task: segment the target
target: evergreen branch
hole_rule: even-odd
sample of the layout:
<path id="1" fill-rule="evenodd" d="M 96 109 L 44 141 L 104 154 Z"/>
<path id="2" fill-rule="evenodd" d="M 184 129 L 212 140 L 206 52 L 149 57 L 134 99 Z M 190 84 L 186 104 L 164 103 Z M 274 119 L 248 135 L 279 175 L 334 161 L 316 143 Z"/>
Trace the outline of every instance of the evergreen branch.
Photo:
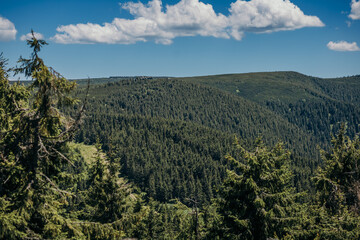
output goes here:
<path id="1" fill-rule="evenodd" d="M 71 161 L 65 156 L 60 152 L 55 149 L 56 148 L 51 147 L 52 150 L 65 160 L 74 167 L 75 167 L 74 163 Z"/>
<path id="2" fill-rule="evenodd" d="M 40 175 L 44 177 L 45 177 L 45 179 L 56 189 L 51 188 L 54 190 L 60 193 L 60 194 L 63 198 L 67 198 L 66 197 L 64 194 L 64 193 L 70 195 L 75 195 L 72 193 L 68 192 L 64 190 L 59 189 L 57 185 L 53 182 L 52 183 L 51 179 L 41 172 L 40 171 Z"/>
<path id="3" fill-rule="evenodd" d="M 90 86 L 90 80 L 88 80 L 88 82 L 85 99 L 83 104 L 75 120 L 68 129 L 64 131 L 60 134 L 58 136 L 52 137 L 45 137 L 48 139 L 64 139 L 62 140 L 57 142 L 57 144 L 62 144 L 66 142 L 68 142 L 69 139 L 73 138 L 74 135 L 84 116 L 84 113 L 86 109 L 86 105 L 88 101 L 89 90 Z"/>

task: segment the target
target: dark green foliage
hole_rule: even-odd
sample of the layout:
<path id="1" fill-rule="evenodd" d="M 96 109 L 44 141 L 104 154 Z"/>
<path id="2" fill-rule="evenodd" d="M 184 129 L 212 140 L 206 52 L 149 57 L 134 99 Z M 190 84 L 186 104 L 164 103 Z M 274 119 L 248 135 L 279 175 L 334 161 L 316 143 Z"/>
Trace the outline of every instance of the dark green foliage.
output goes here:
<path id="1" fill-rule="evenodd" d="M 358 135 L 352 140 L 346 133 L 346 125 L 343 124 L 340 129 L 337 135 L 332 137 L 332 147 L 328 152 L 323 150 L 320 152 L 324 161 L 324 167 L 319 169 L 313 179 L 315 183 L 317 191 L 314 203 L 310 203 L 304 206 L 304 210 L 300 219 L 301 224 L 293 227 L 293 233 L 296 239 L 311 239 L 315 238 L 320 239 L 360 239 L 360 211 L 359 207 L 360 199 L 360 190 L 359 186 L 360 180 L 359 176 L 360 172 L 359 166 L 360 158 L 360 144 Z"/>
<path id="2" fill-rule="evenodd" d="M 341 213 L 331 214 L 325 209 L 321 206 L 315 205 L 310 205 L 304 204 L 302 212 L 298 215 L 299 224 L 292 226 L 291 233 L 292 239 L 296 239 L 303 240 L 312 239 L 327 240 L 329 239 L 336 240 L 359 239 L 360 235 L 360 220 L 359 216 L 347 211 L 348 210 L 343 209 Z"/>
<path id="3" fill-rule="evenodd" d="M 29 92 L 22 86 L 17 83 L 10 85 L 8 79 L 8 74 L 9 70 L 6 68 L 7 60 L 3 57 L 1 52 L 0 57 L 0 131 L 1 137 L 0 139 L 4 138 L 5 133 L 10 127 L 12 123 L 14 118 L 16 118 L 17 113 L 16 108 L 25 107 L 27 106 L 27 101 L 29 96 Z"/>
<path id="4" fill-rule="evenodd" d="M 217 195 L 216 191 L 225 175 L 226 162 L 223 156 L 231 150 L 232 137 L 226 135 L 218 131 L 191 123 L 181 121 L 167 120 L 160 118 L 121 115 L 114 117 L 103 115 L 96 115 L 86 120 L 78 135 L 84 141 L 90 143 L 96 139 L 96 133 L 104 142 L 104 148 L 108 149 L 111 141 L 116 148 L 113 153 L 120 161 L 122 166 L 121 172 L 134 182 L 151 197 L 162 202 L 177 198 L 184 202 L 185 198 L 197 198 L 201 203 L 208 202 Z"/>
<path id="5" fill-rule="evenodd" d="M 136 234 L 133 236 L 142 239 L 189 239 L 193 240 L 200 239 L 208 239 L 208 232 L 214 221 L 213 219 L 216 214 L 215 208 L 213 205 L 202 208 L 195 208 L 195 205 L 191 208 L 176 200 L 171 201 L 165 204 L 151 200 L 147 208 L 148 213 L 141 223 L 139 223 Z"/>
<path id="6" fill-rule="evenodd" d="M 136 203 L 142 201 L 133 192 L 132 188 L 124 179 L 119 177 L 119 161 L 111 155 L 107 158 L 98 151 L 94 164 L 85 161 L 76 149 L 69 145 L 81 119 L 82 107 L 79 116 L 74 120 L 59 111 L 59 107 L 71 106 L 76 102 L 69 94 L 75 85 L 45 65 L 38 55 L 41 47 L 45 42 L 39 41 L 34 37 L 27 43 L 34 49 L 31 59 L 20 58 L 21 67 L 14 70 L 32 77 L 32 84 L 27 87 L 17 84 L 10 85 L 7 78 L 6 61 L 1 57 L 0 62 L 0 184 L 0 239 L 118 239 L 131 235 L 136 227 L 136 223 L 141 221 L 146 213 L 141 205 L 135 209 Z"/>
<path id="7" fill-rule="evenodd" d="M 331 79 L 317 79 L 319 78 L 314 79 L 314 81 L 322 91 L 336 100 L 354 104 L 355 105 L 359 106 L 360 102 L 360 90 L 359 86 L 360 80 L 360 75 L 356 75 L 356 76 L 347 77 Z"/>
<path id="8" fill-rule="evenodd" d="M 40 39 L 35 38 L 33 30 L 31 30 L 32 38 L 28 40 L 26 40 L 27 44 L 34 51 L 31 53 L 31 57 L 32 58 L 28 59 L 21 57 L 19 58 L 18 63 L 20 63 L 20 67 L 15 67 L 17 68 L 13 69 L 15 74 L 22 73 L 27 77 L 32 77 L 33 74 L 37 72 L 42 68 L 44 67 L 44 63 L 42 59 L 40 58 L 39 58 L 38 54 L 43 46 L 49 44 L 45 41 Z"/>
<path id="9" fill-rule="evenodd" d="M 356 76 L 330 79 L 324 79 L 308 76 L 295 72 L 265 72 L 261 73 L 233 74 L 209 76 L 186 78 L 180 79 L 184 81 L 200 83 L 209 86 L 224 90 L 230 93 L 241 96 L 252 101 L 260 103 L 265 103 L 266 101 L 293 104 L 299 101 L 312 101 L 326 98 L 354 104 L 359 103 L 360 83 L 360 75 Z"/>
<path id="10" fill-rule="evenodd" d="M 247 151 L 237 143 L 236 146 L 239 152 L 239 160 L 228 155 L 227 158 L 234 166 L 234 170 L 229 170 L 221 194 L 221 198 L 219 201 L 219 212 L 222 217 L 221 226 L 219 230 L 219 235 L 220 239 L 266 239 L 270 238 L 283 237 L 287 234 L 287 229 L 295 222 L 295 218 L 296 205 L 295 201 L 298 194 L 295 194 L 295 190 L 292 186 L 292 173 L 290 169 L 290 153 L 284 150 L 282 144 L 277 144 L 273 149 L 269 150 L 264 146 L 261 140 L 257 140 L 254 150 L 250 152 Z"/>
<path id="11" fill-rule="evenodd" d="M 173 159 L 181 159 L 185 154 L 186 162 L 190 163 L 195 160 L 201 165 L 209 160 L 201 151 L 199 156 L 195 156 L 187 151 L 178 151 L 174 148 L 168 149 L 169 145 L 178 146 L 184 143 L 176 137 L 198 139 L 197 130 L 190 130 L 188 136 L 181 133 L 176 126 L 183 123 L 174 123 L 169 125 L 166 121 L 179 120 L 193 123 L 229 133 L 234 133 L 243 139 L 250 141 L 261 135 L 267 145 L 272 145 L 282 139 L 288 148 L 292 150 L 291 165 L 295 175 L 293 180 L 298 191 L 306 189 L 313 191 L 310 179 L 320 162 L 317 145 L 328 148 L 329 137 L 332 126 L 336 126 L 338 121 L 348 121 L 352 135 L 359 130 L 356 123 L 360 116 L 359 107 L 353 104 L 324 90 L 328 86 L 337 81 L 314 78 L 291 72 L 279 72 L 233 75 L 226 75 L 178 79 L 122 79 L 117 82 L 94 86 L 90 91 L 88 110 L 91 114 L 86 120 L 77 138 L 79 142 L 95 143 L 95 137 L 99 135 L 106 151 L 110 134 L 121 151 L 122 173 L 128 176 L 151 196 L 158 200 L 163 201 L 176 197 L 183 201 L 187 196 L 194 196 L 194 189 L 204 189 L 198 199 L 208 199 L 214 196 L 214 188 L 219 186 L 219 180 L 214 184 L 203 178 L 197 179 L 198 173 L 192 171 L 182 176 L 194 176 L 188 179 L 192 184 L 181 184 L 183 177 L 177 173 L 179 161 L 164 160 L 169 156 Z M 227 150 L 217 144 L 204 144 L 199 141 L 198 146 L 220 153 L 224 156 Z M 146 123 L 136 123 L 135 118 L 140 118 L 145 117 L 147 122 L 160 122 L 164 127 Z M 165 144 L 163 144 L 163 127 L 168 132 L 174 132 L 172 136 L 165 137 Z M 358 87 L 356 79 L 352 81 L 354 97 Z M 214 174 L 223 180 L 224 170 Z M 184 163 L 181 172 L 187 172 L 188 164 Z M 338 83 L 343 85 L 348 78 Z M 192 146 L 190 152 L 195 152 Z M 207 187 L 213 189 L 204 191 Z"/>
<path id="12" fill-rule="evenodd" d="M 159 117 L 169 119 L 187 121 L 202 125 L 225 132 L 234 133 L 245 139 L 254 140 L 260 135 L 264 136 L 264 141 L 269 144 L 275 144 L 279 139 L 283 139 L 295 146 L 298 153 L 308 157 L 312 157 L 316 155 L 314 150 L 309 148 L 312 138 L 298 128 L 265 108 L 243 98 L 212 88 L 201 85 L 178 80 L 164 79 L 158 79 L 156 80 L 123 80 L 116 83 L 109 83 L 105 85 L 98 85 L 91 89 L 89 94 L 93 97 L 89 101 L 88 107 L 92 114 L 106 114 L 112 116 L 121 113 L 129 115 L 139 115 L 151 117 Z"/>
<path id="13" fill-rule="evenodd" d="M 121 123 L 124 119 L 145 117 L 149 123 L 158 121 L 162 124 L 166 121 L 179 120 L 205 126 L 222 132 L 229 135 L 233 133 L 247 140 L 251 141 L 260 135 L 264 137 L 265 143 L 272 145 L 283 138 L 289 148 L 295 149 L 292 164 L 296 176 L 295 180 L 297 189 L 309 188 L 310 173 L 318 166 L 316 150 L 313 146 L 312 136 L 263 107 L 239 97 L 213 88 L 178 80 L 167 79 L 145 80 L 136 80 L 122 80 L 116 83 L 109 83 L 105 85 L 95 85 L 90 91 L 91 98 L 89 99 L 88 110 L 91 114 L 84 124 L 77 138 L 78 142 L 95 143 L 95 139 L 98 134 L 106 150 L 108 136 L 110 131 L 115 143 L 119 143 L 125 140 L 137 142 L 131 150 L 128 144 L 122 145 L 124 155 L 128 156 L 133 159 L 131 164 L 123 163 L 122 171 L 137 183 L 149 194 L 157 200 L 164 201 L 175 197 L 183 199 L 200 184 L 202 189 L 211 188 L 219 186 L 219 179 L 213 184 L 204 184 L 205 179 L 196 180 L 198 173 L 191 173 L 196 179 L 189 178 L 189 181 L 196 183 L 186 186 L 173 181 L 174 177 L 169 178 L 164 176 L 163 167 L 158 168 L 154 166 L 154 162 L 161 162 L 162 167 L 166 155 L 152 154 L 152 152 L 172 152 L 170 161 L 164 165 L 169 167 L 171 172 L 178 167 L 177 161 L 171 161 L 171 159 L 182 159 L 185 153 L 186 159 L 189 159 L 188 151 L 168 150 L 169 143 L 162 144 L 164 127 L 174 135 L 169 137 L 173 138 L 175 146 L 183 142 L 176 139 L 177 135 L 187 138 L 187 142 L 197 141 L 200 149 L 209 148 L 213 152 L 219 152 L 215 159 L 219 159 L 227 153 L 225 148 L 218 144 L 210 144 L 198 142 L 202 137 L 197 137 L 197 129 L 186 130 L 190 135 L 183 134 L 177 126 L 185 123 L 175 122 L 163 127 L 150 124 L 141 124 L 126 119 L 128 127 Z M 185 162 L 195 161 L 200 165 L 204 162 L 210 161 L 205 153 L 198 156 L 191 156 L 191 160 L 185 160 Z M 157 186 L 158 190 L 154 193 L 150 188 L 144 186 L 144 182 L 155 182 L 166 183 L 161 186 Z M 129 129 L 125 134 L 120 134 L 126 128 L 134 129 L 135 134 L 129 139 Z M 149 169 L 155 169 L 153 174 L 155 179 L 141 178 L 143 176 L 149 176 Z M 205 198 L 209 199 L 215 195 L 206 189 Z M 174 184 L 177 188 L 185 186 L 186 191 L 179 189 L 174 194 Z M 136 158 L 130 157 L 134 154 L 127 151 L 136 152 Z M 222 142 L 222 140 L 214 138 L 214 141 Z M 222 180 L 224 176 L 224 171 L 220 176 Z M 177 173 L 170 173 L 176 178 Z M 187 178 L 188 174 L 179 177 Z M 198 151 L 192 147 L 191 151 Z M 198 199 L 205 199 L 202 195 Z M 208 132 L 208 136 L 214 133 Z M 214 160 L 214 154 L 210 157 Z M 143 159 L 138 161 L 138 157 Z"/>
<path id="14" fill-rule="evenodd" d="M 188 81 L 195 82 L 220 89 L 255 102 L 269 109 L 289 122 L 299 127 L 304 131 L 309 133 L 314 136 L 316 142 L 325 148 L 329 147 L 330 135 L 332 126 L 340 122 L 347 122 L 351 136 L 360 131 L 358 124 L 358 120 L 360 117 L 360 110 L 359 106 L 360 100 L 360 80 L 359 76 L 331 79 L 324 79 L 312 77 L 293 72 L 272 72 L 268 73 L 233 74 L 201 77 L 186 78 L 182 81 Z"/>
<path id="15" fill-rule="evenodd" d="M 280 114 L 293 123 L 313 134 L 318 141 L 318 144 L 325 148 L 329 148 L 329 144 L 331 139 L 331 133 L 334 127 L 338 126 L 340 122 L 347 122 L 351 127 L 348 129 L 351 136 L 354 136 L 356 132 L 360 131 L 359 125 L 357 125 L 358 121 L 360 118 L 360 109 L 358 105 L 328 99 L 325 101 L 320 101 L 316 100 L 309 102 L 300 101 L 293 104 L 286 104 L 279 102 L 267 102 L 265 106 Z"/>
<path id="16" fill-rule="evenodd" d="M 19 58 L 20 67 L 12 70 L 32 78 L 31 84 L 9 83 L 7 61 L 0 54 L 0 239 L 229 239 L 360 239 L 360 141 L 357 135 L 359 114 L 359 76 L 340 79 L 318 79 L 291 72 L 212 76 L 186 79 L 122 79 L 118 83 L 113 79 L 105 80 L 111 83 L 91 87 L 86 121 L 76 136 L 77 141 L 95 145 L 75 144 L 72 140 L 82 119 L 85 105 L 66 110 L 77 102 L 71 95 L 76 83 L 68 81 L 52 69 L 46 66 L 38 54 L 45 42 L 34 37 L 26 43 L 34 50 L 30 59 Z M 336 137 L 332 137 L 330 150 L 327 135 L 339 121 L 348 121 L 350 137 L 346 135 L 346 126 L 342 126 Z M 321 151 L 323 163 L 319 162 L 315 149 L 317 143 L 329 151 Z M 236 149 L 231 148 L 232 133 L 242 137 L 241 143 L 236 142 Z M 310 189 L 307 196 L 298 192 L 304 188 Z M 294 155 L 284 149 L 285 145 L 294 151 Z M 252 141 L 262 134 L 265 144 L 261 140 Z M 313 177 L 312 173 L 319 164 L 321 166 Z M 82 97 L 87 93 L 81 90 L 77 94 Z M 283 139 L 286 144 L 274 144 Z M 76 116 L 73 120 L 66 113 Z"/>
<path id="17" fill-rule="evenodd" d="M 123 116 L 141 115 L 149 118 L 158 117 L 191 122 L 229 133 L 234 133 L 244 139 L 251 141 L 261 135 L 267 145 L 272 145 L 280 140 L 284 141 L 286 146 L 293 151 L 291 164 L 295 174 L 294 181 L 297 190 L 310 189 L 312 185 L 310 179 L 320 162 L 317 145 L 327 149 L 329 144 L 331 128 L 339 122 L 348 122 L 350 135 L 360 131 L 356 120 L 360 118 L 359 107 L 353 101 L 360 90 L 359 83 L 356 76 L 342 79 L 319 79 L 292 72 L 276 72 L 274 73 L 263 73 L 224 75 L 179 79 L 122 79 L 118 82 L 95 86 L 90 92 L 91 97 L 89 107 L 91 118 L 96 120 L 89 120 L 77 139 L 79 141 L 88 141 L 94 144 L 96 134 L 101 134 L 101 129 L 107 128 L 103 122 L 107 118 L 106 122 L 111 123 L 110 117 L 115 119 L 119 114 Z M 345 94 L 335 88 L 341 89 L 349 93 L 350 98 Z M 85 132 L 92 132 L 92 137 L 85 137 Z M 123 172 L 127 171 L 129 165 L 124 165 Z M 154 197 L 159 200 L 164 199 L 159 197 Z"/>
<path id="18" fill-rule="evenodd" d="M 84 159 L 79 160 L 86 166 L 80 174 L 83 174 L 84 178 L 78 179 L 76 188 L 72 190 L 77 194 L 73 199 L 67 210 L 77 228 L 81 236 L 85 235 L 87 239 L 116 239 L 133 236 L 138 228 L 137 223 L 143 221 L 142 219 L 147 216 L 147 212 L 143 205 L 142 197 L 134 187 L 123 178 L 119 176 L 119 161 L 111 155 L 106 155 L 101 151 L 100 144 L 97 144 L 94 159 L 84 163 Z"/>
<path id="19" fill-rule="evenodd" d="M 220 89 L 235 95 L 241 96 L 247 99 L 258 103 L 262 103 L 266 101 L 277 101 L 287 103 L 293 103 L 303 99 L 316 99 L 316 95 L 320 95 L 322 93 L 317 90 L 312 82 L 312 78 L 296 72 L 259 72 L 261 73 L 231 74 L 210 76 L 186 78 L 182 79 L 184 81 L 188 81 L 195 82 Z"/>
<path id="20" fill-rule="evenodd" d="M 90 167 L 88 171 L 89 176 L 87 182 L 88 189 L 87 190 L 86 202 L 92 208 L 90 213 L 87 218 L 91 221 L 103 223 L 109 223 L 117 221 L 124 217 L 121 215 L 131 211 L 127 208 L 133 208 L 137 197 L 130 186 L 123 178 L 119 178 L 119 163 L 118 159 L 114 159 L 113 156 L 106 158 L 101 153 L 101 149 L 99 144 L 96 144 L 97 151 L 94 163 Z"/>
<path id="21" fill-rule="evenodd" d="M 350 211 L 360 214 L 360 143 L 358 135 L 353 141 L 346 134 L 346 125 L 343 124 L 336 137 L 331 138 L 333 147 L 330 152 L 321 151 L 321 154 L 324 161 L 324 168 L 319 169 L 315 177 L 316 186 L 319 192 L 318 197 L 321 205 L 324 205 L 332 213 L 337 213 L 342 210 L 342 206 L 347 206 Z"/>
<path id="22" fill-rule="evenodd" d="M 1 177 L 0 196 L 3 207 L 2 214 L 14 216 L 14 224 L 8 224 L 3 229 L 5 238 L 10 239 L 17 235 L 16 232 L 35 238 L 41 236 L 51 238 L 63 235 L 65 219 L 59 215 L 60 209 L 66 202 L 67 192 L 58 188 L 58 180 L 63 164 L 71 161 L 66 158 L 66 143 L 72 137 L 75 123 L 70 119 L 66 117 L 56 109 L 60 104 L 64 106 L 73 104 L 75 100 L 67 95 L 75 86 L 60 75 L 49 69 L 38 56 L 41 47 L 45 42 L 34 39 L 28 40 L 28 45 L 34 50 L 31 59 L 20 58 L 21 67 L 16 70 L 34 78 L 32 85 L 27 89 L 17 84 L 10 86 L 6 78 L 6 74 L 1 74 L 2 109 L 1 128 L 0 148 L 1 156 Z M 15 234 L 6 235 L 9 229 L 13 229 Z M 30 99 L 30 91 L 35 93 Z"/>

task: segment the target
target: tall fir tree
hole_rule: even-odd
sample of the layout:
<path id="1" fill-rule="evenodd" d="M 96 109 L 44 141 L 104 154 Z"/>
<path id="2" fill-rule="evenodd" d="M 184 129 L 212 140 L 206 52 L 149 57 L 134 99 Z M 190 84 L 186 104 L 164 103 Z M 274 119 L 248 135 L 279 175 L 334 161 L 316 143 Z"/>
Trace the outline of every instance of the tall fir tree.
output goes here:
<path id="1" fill-rule="evenodd" d="M 1 203 L 1 214 L 14 216 L 17 221 L 4 224 L 0 234 L 3 238 L 12 239 L 19 235 L 36 238 L 42 237 L 49 238 L 64 236 L 70 231 L 65 219 L 60 215 L 61 209 L 67 202 L 67 197 L 72 194 L 59 187 L 58 183 L 63 166 L 69 164 L 73 164 L 66 156 L 67 142 L 71 141 L 80 119 L 74 120 L 60 112 L 59 108 L 75 104 L 76 100 L 70 97 L 69 93 L 75 88 L 75 84 L 68 81 L 58 73 L 46 66 L 38 54 L 41 48 L 46 42 L 42 40 L 37 40 L 33 35 L 32 39 L 26 41 L 33 51 L 30 59 L 19 58 L 20 67 L 14 69 L 15 73 L 23 73 L 27 77 L 32 77 L 32 82 L 29 88 L 16 84 L 11 86 L 8 81 L 6 72 L 2 65 L 0 71 L 1 91 L 1 127 L 0 131 L 1 173 L 0 193 Z"/>
<path id="2" fill-rule="evenodd" d="M 219 212 L 222 217 L 219 227 L 215 225 L 218 230 L 218 237 L 221 239 L 254 239 L 259 240 L 271 238 L 283 237 L 287 235 L 290 224 L 295 221 L 294 215 L 296 208 L 295 200 L 298 195 L 294 191 L 292 184 L 292 173 L 289 166 L 290 160 L 290 153 L 284 149 L 282 144 L 278 143 L 275 147 L 269 150 L 264 146 L 262 141 L 258 139 L 255 144 L 255 149 L 250 152 L 246 150 L 237 143 L 236 144 L 238 151 L 238 160 L 228 154 L 227 159 L 233 164 L 233 170 L 228 170 L 228 175 L 221 190 L 221 198 L 219 201 Z"/>
<path id="3" fill-rule="evenodd" d="M 314 179 L 315 181 L 318 192 L 318 199 L 321 205 L 323 205 L 333 214 L 340 212 L 345 206 L 351 211 L 357 214 L 360 214 L 360 143 L 359 136 L 356 136 L 352 141 L 346 133 L 347 125 L 343 123 L 340 129 L 336 136 L 333 136 L 331 141 L 333 148 L 328 152 L 321 149 L 321 155 L 324 162 L 324 168 L 319 168 Z"/>
<path id="4" fill-rule="evenodd" d="M 346 134 L 347 124 L 342 124 L 337 134 L 331 139 L 332 147 L 329 151 L 321 150 L 321 155 L 324 162 L 324 166 L 319 168 L 313 179 L 317 190 L 316 197 L 316 205 L 310 205 L 308 213 L 310 213 L 307 222 L 312 224 L 304 224 L 301 230 L 304 236 L 303 239 L 317 236 L 318 239 L 360 239 L 360 143 L 358 134 L 353 140 Z"/>

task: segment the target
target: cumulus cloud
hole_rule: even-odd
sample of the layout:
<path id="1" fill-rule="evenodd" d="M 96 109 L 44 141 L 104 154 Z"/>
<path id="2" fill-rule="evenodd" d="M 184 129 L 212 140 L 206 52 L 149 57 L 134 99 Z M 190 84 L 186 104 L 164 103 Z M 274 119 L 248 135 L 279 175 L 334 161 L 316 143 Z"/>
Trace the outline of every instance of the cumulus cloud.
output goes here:
<path id="1" fill-rule="evenodd" d="M 13 23 L 7 19 L 0 16 L 0 41 L 6 41 L 15 40 L 17 31 Z"/>
<path id="2" fill-rule="evenodd" d="M 349 42 L 344 41 L 340 41 L 336 42 L 330 41 L 327 45 L 327 46 L 330 50 L 337 51 L 360 51 L 360 48 L 358 47 L 356 42 L 349 43 Z"/>
<path id="3" fill-rule="evenodd" d="M 167 44 L 171 44 L 173 39 L 180 36 L 194 36 L 196 35 L 229 38 L 228 34 L 224 31 L 227 25 L 227 18 L 221 14 L 216 14 L 211 5 L 202 3 L 197 0 L 183 0 L 174 5 L 167 5 L 165 13 L 162 10 L 162 1 L 158 0 L 153 0 L 146 5 L 139 3 L 130 2 L 125 4 L 121 4 L 122 8 L 127 10 L 136 18 L 132 20 L 116 18 L 110 23 L 106 23 L 102 25 L 89 23 L 63 26 L 58 27 L 57 30 L 61 34 L 56 34 L 52 39 L 59 43 L 112 43 L 129 44 L 141 41 L 147 41 L 152 40 L 158 43 Z"/>
<path id="4" fill-rule="evenodd" d="M 134 17 L 134 19 L 129 19 L 115 18 L 111 23 L 97 24 L 92 23 L 82 24 L 74 24 L 63 26 L 57 28 L 58 33 L 52 38 L 55 42 L 62 43 L 98 43 L 121 44 L 129 44 L 140 42 L 154 41 L 161 44 L 171 44 L 174 38 L 186 36 L 199 36 L 221 38 L 233 38 L 240 40 L 246 32 L 252 32 L 261 33 L 297 29 L 305 27 L 320 27 L 324 25 L 317 16 L 306 16 L 300 9 L 288 0 L 256 0 L 246 1 L 238 0 L 230 5 L 228 16 L 215 12 L 211 4 L 206 4 L 198 0 L 182 0 L 174 5 L 166 5 L 164 8 L 161 0 L 151 0 L 148 4 L 129 2 L 124 4 L 120 4 L 121 8 L 129 11 Z"/>
<path id="5" fill-rule="evenodd" d="M 24 35 L 23 34 L 20 38 L 21 41 L 29 40 L 33 37 L 32 33 L 28 33 L 28 34 Z M 40 33 L 34 32 L 34 35 L 36 39 L 44 39 L 44 36 Z"/>
<path id="6" fill-rule="evenodd" d="M 354 20 L 359 20 L 360 18 L 360 1 L 352 0 L 351 5 L 351 12 L 349 16 L 349 18 L 353 19 Z"/>
<path id="7" fill-rule="evenodd" d="M 236 39 L 240 40 L 242 35 L 246 32 L 267 33 L 279 31 L 293 30 L 308 27 L 320 27 L 325 26 L 317 16 L 307 16 L 295 5 L 288 0 L 263 0 L 241 1 L 239 0 L 231 4 L 229 20 L 231 29 L 231 35 Z"/>

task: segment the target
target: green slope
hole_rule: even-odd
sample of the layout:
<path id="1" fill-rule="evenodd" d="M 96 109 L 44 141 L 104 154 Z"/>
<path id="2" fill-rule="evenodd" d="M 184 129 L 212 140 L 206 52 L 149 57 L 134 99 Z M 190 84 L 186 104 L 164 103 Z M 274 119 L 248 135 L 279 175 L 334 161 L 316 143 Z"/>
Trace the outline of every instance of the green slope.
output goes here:
<path id="1" fill-rule="evenodd" d="M 324 99 L 324 98 L 342 101 L 353 104 L 360 104 L 360 75 L 349 77 L 329 79 L 324 79 L 308 76 L 295 72 L 264 72 L 262 73 L 232 74 L 183 78 L 180 79 L 188 82 L 199 83 L 226 91 L 260 103 L 266 101 L 279 101 L 289 103 L 294 103 L 298 101 L 315 100 Z"/>
<path id="2" fill-rule="evenodd" d="M 360 106 L 360 75 L 356 76 L 346 77 L 340 78 L 326 79 L 322 79 L 318 78 L 313 80 L 324 93 L 333 98 L 337 100 L 346 102 L 353 105 Z"/>
<path id="3" fill-rule="evenodd" d="M 95 85 L 91 87 L 86 120 L 78 137 L 78 141 L 93 144 L 99 135 L 106 149 L 113 143 L 119 150 L 123 165 L 122 171 L 133 181 L 151 196 L 163 201 L 176 197 L 181 199 L 192 196 L 196 193 L 201 193 L 203 200 L 208 200 L 214 195 L 214 191 L 219 185 L 223 176 L 224 161 L 218 166 L 218 162 L 227 153 L 224 149 L 231 149 L 232 144 L 231 135 L 235 134 L 245 140 L 251 141 L 261 135 L 269 146 L 278 141 L 285 141 L 293 153 L 293 166 L 297 176 L 296 185 L 299 189 L 308 187 L 308 181 L 309 177 L 318 164 L 317 151 L 313 145 L 313 140 L 312 136 L 268 109 L 256 103 L 215 88 L 173 79 L 158 79 L 154 80 L 124 80 L 114 83 L 108 83 L 104 85 Z M 216 154 L 211 156 L 197 149 L 208 149 Z M 216 166 L 210 171 L 203 171 L 205 165 Z M 161 185 L 149 186 L 150 182 L 165 182 Z M 216 176 L 214 180 L 206 180 L 208 174 Z M 174 133 L 164 138 L 164 132 Z M 180 141 L 177 136 L 182 136 Z"/>
<path id="4" fill-rule="evenodd" d="M 358 125 L 360 121 L 360 76 L 349 77 L 330 79 L 324 79 L 307 76 L 296 72 L 272 72 L 268 73 L 235 74 L 211 76 L 184 78 L 179 80 L 188 82 L 197 83 L 216 88 L 226 91 L 234 95 L 240 96 L 255 102 L 267 108 L 305 131 L 310 133 L 316 137 L 318 143 L 325 146 L 329 143 L 332 126 L 337 126 L 339 122 L 347 122 L 349 127 L 350 134 L 353 135 L 360 130 Z"/>
<path id="5" fill-rule="evenodd" d="M 231 150 L 231 135 L 235 134 L 245 140 L 250 141 L 261 135 L 269 146 L 280 140 L 285 141 L 293 154 L 293 166 L 296 176 L 295 183 L 298 189 L 308 188 L 310 176 L 319 163 L 316 145 L 326 146 L 330 137 L 331 127 L 341 121 L 348 121 L 351 132 L 355 132 L 359 118 L 359 108 L 357 103 L 359 82 L 357 77 L 338 79 L 322 79 L 310 77 L 294 72 L 275 72 L 211 76 L 177 79 L 125 79 L 105 84 L 95 84 L 91 86 L 86 119 L 77 141 L 93 144 L 99 136 L 107 150 L 114 145 L 123 165 L 122 172 L 156 200 L 166 201 L 172 198 L 180 198 L 195 197 L 207 201 L 216 195 L 216 190 L 224 176 L 224 155 Z M 79 90 L 78 94 L 82 96 L 85 90 Z M 348 88 L 347 81 L 351 83 Z"/>
<path id="6" fill-rule="evenodd" d="M 165 79 L 158 79 L 156 80 L 126 80 L 115 83 L 94 86 L 90 91 L 89 110 L 92 114 L 104 113 L 111 114 L 138 114 L 143 116 L 158 117 L 168 119 L 188 121 L 215 129 L 230 133 L 234 133 L 245 139 L 254 139 L 262 135 L 264 139 L 268 144 L 273 144 L 280 140 L 290 143 L 298 153 L 313 157 L 316 151 L 312 151 L 309 147 L 311 144 L 311 136 L 306 133 L 280 116 L 254 102 L 245 99 L 214 88 L 192 83 L 182 81 Z"/>
<path id="7" fill-rule="evenodd" d="M 188 82 L 198 83 L 217 88 L 259 103 L 266 101 L 279 101 L 291 103 L 305 99 L 312 100 L 324 95 L 321 91 L 318 90 L 312 78 L 295 72 L 266 72 L 262 73 L 234 74 L 184 78 L 181 79 Z"/>
<path id="8" fill-rule="evenodd" d="M 98 136 L 102 140 L 105 151 L 111 149 L 120 160 L 122 167 L 121 172 L 144 191 L 147 192 L 148 196 L 160 201 L 165 202 L 171 199 L 177 198 L 183 201 L 187 198 L 195 198 L 203 203 L 217 196 L 217 191 L 226 174 L 226 161 L 224 156 L 232 151 L 233 137 L 216 130 L 188 122 L 151 117 L 123 115 L 112 116 L 101 114 L 90 116 L 85 122 L 76 140 L 92 144 Z"/>

